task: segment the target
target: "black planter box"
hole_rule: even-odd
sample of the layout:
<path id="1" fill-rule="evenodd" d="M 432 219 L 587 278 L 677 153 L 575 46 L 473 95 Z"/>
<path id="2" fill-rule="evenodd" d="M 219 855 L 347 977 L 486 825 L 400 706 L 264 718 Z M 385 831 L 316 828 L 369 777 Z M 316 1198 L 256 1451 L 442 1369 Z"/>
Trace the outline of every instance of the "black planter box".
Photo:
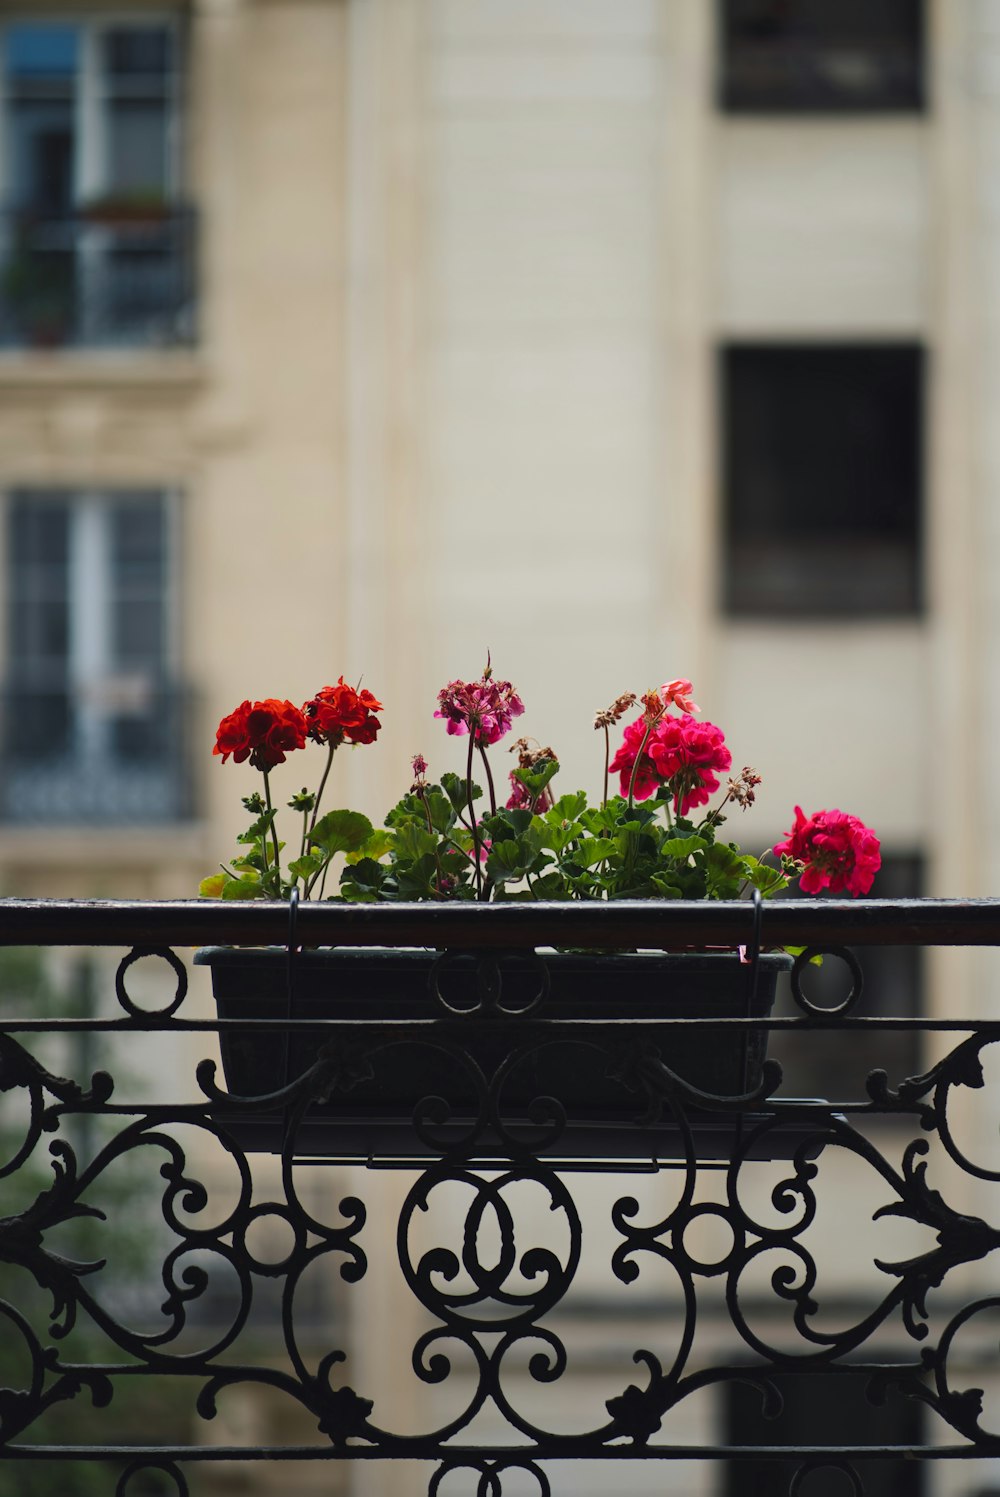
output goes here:
<path id="1" fill-rule="evenodd" d="M 505 1158 L 520 1150 L 553 1158 L 625 1161 L 683 1157 L 693 1144 L 700 1158 L 727 1158 L 747 1125 L 746 1114 L 726 1101 L 759 1086 L 768 1032 L 746 1025 L 684 1027 L 670 1019 L 766 1017 L 772 1009 L 777 974 L 792 964 L 786 955 L 763 955 L 756 973 L 733 953 L 505 953 L 498 957 L 407 949 L 330 949 L 289 955 L 282 949 L 205 948 L 194 959 L 211 968 L 219 1019 L 252 1021 L 219 1031 L 226 1088 L 239 1103 L 220 1120 L 244 1150 L 280 1152 L 292 1118 L 294 1155 L 376 1160 L 417 1158 L 463 1151 L 475 1159 Z M 327 1100 L 315 1100 L 298 1116 L 292 1103 L 263 1100 L 303 1075 L 319 1058 L 345 1061 Z M 650 1098 L 635 1067 L 644 1058 L 659 1059 L 678 1081 L 667 1085 L 688 1122 L 690 1138 L 669 1101 L 650 1119 Z"/>

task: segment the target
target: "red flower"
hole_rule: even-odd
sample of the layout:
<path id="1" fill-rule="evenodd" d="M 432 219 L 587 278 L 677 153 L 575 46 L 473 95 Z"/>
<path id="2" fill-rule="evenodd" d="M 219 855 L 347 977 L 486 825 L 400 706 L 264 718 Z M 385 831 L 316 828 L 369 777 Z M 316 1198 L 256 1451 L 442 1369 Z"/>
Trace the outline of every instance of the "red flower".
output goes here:
<path id="1" fill-rule="evenodd" d="M 691 716 L 676 717 L 665 714 L 652 729 L 635 775 L 633 795 L 636 800 L 645 800 L 661 785 L 667 785 L 673 794 L 676 814 L 684 815 L 692 808 L 705 804 L 719 787 L 716 771 L 728 771 L 733 761 L 720 729 L 708 722 L 697 722 Z M 643 716 L 625 728 L 623 742 L 610 766 L 611 771 L 621 773 L 621 796 L 628 795 L 634 765 L 648 726 Z"/>
<path id="2" fill-rule="evenodd" d="M 341 675 L 337 685 L 324 687 L 309 701 L 304 704 L 303 711 L 308 721 L 308 733 L 315 741 L 339 746 L 343 742 L 366 744 L 375 741 L 381 725 L 374 713 L 382 709 L 382 704 L 366 689 L 356 689 L 346 684 Z"/>
<path id="3" fill-rule="evenodd" d="M 776 845 L 773 850 L 777 857 L 786 855 L 807 864 L 800 880 L 800 889 L 807 894 L 817 894 L 828 887 L 833 894 L 846 890 L 853 895 L 867 894 L 881 865 L 880 844 L 877 835 L 858 818 L 835 809 L 817 812 L 807 819 L 800 807 L 796 806 L 794 826 L 785 841 Z"/>
<path id="4" fill-rule="evenodd" d="M 244 701 L 234 712 L 223 718 L 219 725 L 213 754 L 221 754 L 224 763 L 232 753 L 235 762 L 241 763 L 249 758 L 253 767 L 266 770 L 284 761 L 287 752 L 305 747 L 308 725 L 302 712 L 288 700 L 267 699 L 256 702 Z"/>

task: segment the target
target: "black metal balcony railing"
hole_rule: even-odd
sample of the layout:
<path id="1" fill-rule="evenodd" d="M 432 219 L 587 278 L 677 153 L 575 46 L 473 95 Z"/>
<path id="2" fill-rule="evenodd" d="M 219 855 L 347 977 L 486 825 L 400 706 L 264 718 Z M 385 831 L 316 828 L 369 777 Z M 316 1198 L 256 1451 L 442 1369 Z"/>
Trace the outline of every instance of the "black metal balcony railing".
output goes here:
<path id="1" fill-rule="evenodd" d="M 159 212 L 92 215 L 52 216 L 8 212 L 0 216 L 0 347 L 167 347 L 191 344 L 196 338 L 196 216 L 189 207 Z"/>
<path id="2" fill-rule="evenodd" d="M 453 989 L 439 1019 L 330 1024 L 318 1019 L 211 1018 L 174 949 L 209 943 L 289 945 L 289 982 L 299 946 L 417 946 L 475 954 L 466 999 L 494 1024 L 506 965 L 530 954 L 544 980 L 547 949 L 731 947 L 752 937 L 748 904 L 423 906 L 133 903 L 0 901 L 0 1013 L 0 1478 L 51 1461 L 60 1493 L 78 1463 L 104 1463 L 109 1493 L 209 1491 L 219 1462 L 422 1462 L 413 1491 L 493 1497 L 578 1490 L 562 1463 L 588 1461 L 621 1468 L 604 1483 L 627 1491 L 628 1468 L 681 1461 L 725 1461 L 741 1473 L 731 1491 L 756 1491 L 752 1473 L 779 1461 L 783 1494 L 925 1492 L 921 1473 L 941 1463 L 998 1460 L 995 1257 L 1000 1241 L 993 1204 L 1000 1171 L 988 1085 L 1000 1032 L 997 1000 L 977 987 L 977 1016 L 956 993 L 949 1018 L 866 1018 L 858 962 L 846 957 L 844 1002 L 836 1013 L 815 1009 L 797 966 L 794 1017 L 670 1020 L 715 1047 L 736 1031 L 794 1032 L 799 1046 L 839 1030 L 855 1035 L 865 1100 L 801 1099 L 772 1062 L 746 1096 L 699 1092 L 669 1068 L 670 1053 L 629 1053 L 637 1116 L 671 1115 L 675 1151 L 627 1178 L 595 1234 L 585 1161 L 553 1165 L 503 1119 L 507 1065 L 479 1076 L 480 1110 L 507 1138 L 504 1158 L 479 1156 L 475 1131 L 448 1135 L 448 1097 L 424 1098 L 413 1126 L 442 1144 L 428 1159 L 406 1162 L 397 1220 L 366 1209 L 333 1168 L 311 1173 L 295 1147 L 304 1120 L 343 1095 L 395 1044 L 443 1046 L 461 1071 L 477 1013 L 457 1014 Z M 764 946 L 797 945 L 832 953 L 875 945 L 1000 946 L 1000 901 L 787 902 L 765 907 L 758 930 Z M 250 1100 L 228 1094 L 215 1063 L 218 1031 L 257 1032 L 273 1049 L 301 1027 L 318 1036 L 314 1064 L 273 1094 Z M 596 1319 L 585 1265 L 594 1259 L 642 1302 L 618 1327 L 642 1343 L 613 1366 L 596 1407 L 585 1378 L 571 1406 L 545 1404 L 610 1321 Z M 24 984 L 24 951 L 48 947 L 125 948 L 111 987 L 49 1013 Z M 390 1383 L 362 1387 L 355 1357 L 371 1332 L 354 1296 L 389 1296 L 381 1238 L 398 1248 L 394 1356 L 427 1400 L 399 1417 Z M 781 1422 L 784 1403 L 828 1406 L 847 1379 L 862 1380 L 868 1416 L 827 1439 Z M 755 1442 L 705 1436 L 704 1399 L 750 1388 Z M 916 1030 L 933 1050 L 917 1076 L 888 1075 L 879 1065 L 883 1035 Z M 234 1121 L 249 1112 L 280 1119 L 286 1141 L 279 1162 L 243 1150 Z M 696 1156 L 694 1116 L 738 1117 L 731 1156 L 705 1167 Z M 545 1015 L 543 980 L 536 1018 L 511 1030 L 535 1049 L 566 1042 L 567 1031 Z M 236 1439 L 227 1412 L 234 1391 L 268 1403 Z M 865 1230 L 874 1236 L 866 1271 L 847 1285 L 836 1269 L 846 1251 L 866 1251 Z M 533 1114 L 535 1130 L 559 1129 L 558 1097 Z M 316 1320 L 316 1276 L 329 1286 L 332 1318 Z M 141 1217 L 144 1238 L 130 1268 L 123 1247 Z M 120 1411 L 144 1396 L 142 1418 L 125 1431 Z M 832 1285 L 826 1193 L 835 1190 Z M 706 1251 L 700 1229 L 721 1230 L 725 1244 Z M 900 1425 L 889 1414 L 900 1403 L 921 1416 Z"/>
<path id="3" fill-rule="evenodd" d="M 0 693 L 0 824 L 30 826 L 122 826 L 169 823 L 190 818 L 193 809 L 189 741 L 192 696 L 183 688 L 155 684 L 142 676 L 107 679 L 94 689 L 10 685 Z"/>

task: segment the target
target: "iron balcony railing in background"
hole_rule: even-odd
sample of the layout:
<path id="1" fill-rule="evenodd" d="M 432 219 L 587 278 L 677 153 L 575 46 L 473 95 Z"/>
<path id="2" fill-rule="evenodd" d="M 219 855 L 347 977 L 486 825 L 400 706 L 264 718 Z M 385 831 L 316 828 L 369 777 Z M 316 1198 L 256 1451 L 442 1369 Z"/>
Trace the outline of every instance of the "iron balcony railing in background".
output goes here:
<path id="1" fill-rule="evenodd" d="M 397 905 L 43 902 L 0 900 L 0 1478 L 49 1461 L 52 1490 L 69 1491 L 75 1467 L 101 1465 L 108 1493 L 230 1491 L 238 1461 L 249 1484 L 262 1462 L 321 1463 L 352 1465 L 364 1491 L 378 1491 L 378 1461 L 413 1461 L 412 1492 L 490 1497 L 578 1493 L 577 1462 L 593 1462 L 603 1489 L 628 1493 L 632 1476 L 651 1464 L 644 1491 L 666 1489 L 674 1462 L 725 1462 L 727 1492 L 929 1494 L 941 1463 L 951 1463 L 948 1492 L 981 1491 L 1000 1457 L 996 1195 L 1000 1172 L 994 1097 L 1000 1004 L 986 985 L 949 989 L 947 1016 L 878 1017 L 878 995 L 863 991 L 864 952 L 871 946 L 1000 946 L 1000 901 L 559 904 Z M 542 1051 L 588 1047 L 588 1021 L 570 1027 L 547 1007 L 553 947 L 581 951 L 728 949 L 736 983 L 745 985 L 760 948 L 802 947 L 785 1003 L 772 1017 L 673 1017 L 658 1048 L 629 1040 L 632 992 L 621 986 L 621 1037 L 608 1042 L 607 1073 L 623 1083 L 644 1126 L 668 1119 L 669 1151 L 643 1160 L 559 1160 L 548 1148 L 566 1120 L 556 1092 L 536 1098 L 513 1125 L 503 1095 L 514 1069 Z M 404 1172 L 394 1192 L 373 1169 L 371 1211 L 333 1157 L 311 1157 L 298 1146 L 311 1115 L 349 1107 L 392 1050 L 446 1054 L 455 1075 L 476 1082 L 473 1121 L 458 1126 L 447 1066 L 412 1115 L 424 1157 L 382 1162 Z M 747 1032 L 824 1048 L 834 1031 L 853 1037 L 859 1097 L 803 1098 L 771 1059 L 743 1095 L 711 1094 L 671 1069 L 671 1032 L 716 1048 Z M 303 1014 L 294 1003 L 302 950 L 329 946 L 437 951 L 424 1007 L 406 1018 L 370 1020 L 356 991 L 352 1018 Z M 288 1007 L 283 1016 L 220 1018 L 192 986 L 182 948 L 279 946 Z M 219 1066 L 218 1035 L 284 1061 L 285 1075 L 272 1093 L 233 1095 Z M 918 1075 L 887 1074 L 880 1057 L 885 1035 L 915 1031 L 926 1047 Z M 844 979 L 836 1012 L 818 1008 L 807 983 L 817 951 Z M 696 1145 L 704 1118 L 731 1123 L 730 1150 L 705 1161 Z M 247 1144 L 246 1120 L 270 1120 L 283 1140 L 278 1160 Z M 505 1007 L 504 981 L 530 973 L 538 990 L 528 1006 Z M 491 1070 L 472 1041 L 484 1028 L 511 1040 Z M 59 996 L 52 984 L 74 950 L 90 975 Z M 308 1037 L 304 1069 L 288 1072 L 294 1036 Z M 505 1147 L 480 1152 L 486 1125 Z M 596 1294 L 601 1275 L 626 1301 Z"/>
<path id="2" fill-rule="evenodd" d="M 0 824 L 27 826 L 122 826 L 170 823 L 189 819 L 193 815 L 190 740 L 192 694 L 184 688 L 159 684 L 141 675 L 105 679 L 91 687 L 46 688 L 8 684 L 0 696 Z"/>
<path id="3" fill-rule="evenodd" d="M 0 216 L 0 348 L 155 348 L 192 344 L 197 336 L 196 215 L 189 207 L 173 207 L 161 210 L 123 209 L 63 216 L 9 211 Z"/>

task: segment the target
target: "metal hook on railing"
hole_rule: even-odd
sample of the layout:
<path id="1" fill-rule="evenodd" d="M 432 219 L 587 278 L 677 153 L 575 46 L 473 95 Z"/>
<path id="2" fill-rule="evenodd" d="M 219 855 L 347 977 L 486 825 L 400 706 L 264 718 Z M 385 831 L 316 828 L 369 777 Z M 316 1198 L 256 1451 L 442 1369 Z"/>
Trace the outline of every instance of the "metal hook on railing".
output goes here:
<path id="1" fill-rule="evenodd" d="M 286 954 L 286 1019 L 290 1022 L 294 1016 L 295 960 L 298 948 L 296 942 L 299 899 L 299 890 L 297 886 L 291 890 L 289 898 L 288 928 Z M 284 1041 L 283 1085 L 287 1087 L 290 1081 L 290 1028 L 286 1026 Z"/>
<path id="2" fill-rule="evenodd" d="M 762 928 L 762 908 L 763 904 L 761 892 L 756 886 L 752 891 L 753 921 L 750 945 L 745 948 L 745 959 L 749 964 L 747 1017 L 751 1015 L 756 1000 Z"/>

